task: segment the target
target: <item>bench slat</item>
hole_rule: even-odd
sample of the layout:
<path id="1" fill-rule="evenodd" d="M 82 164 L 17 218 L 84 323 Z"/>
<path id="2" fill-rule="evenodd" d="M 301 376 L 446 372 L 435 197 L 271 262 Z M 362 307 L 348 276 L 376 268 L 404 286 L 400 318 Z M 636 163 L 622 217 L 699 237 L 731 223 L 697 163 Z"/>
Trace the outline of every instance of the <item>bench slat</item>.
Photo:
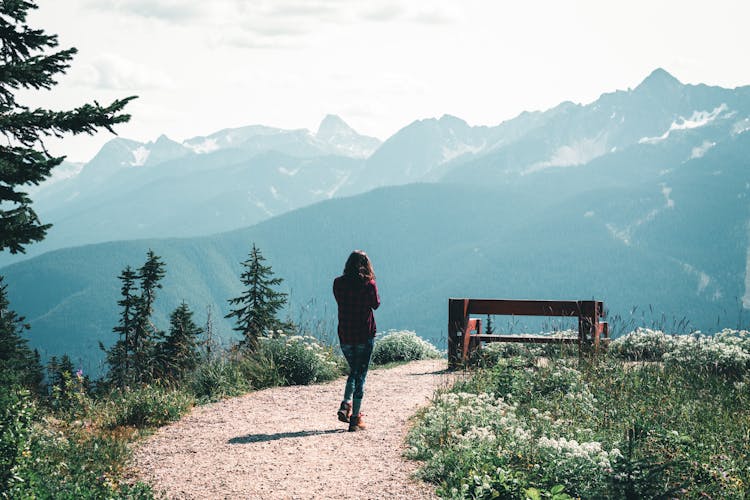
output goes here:
<path id="1" fill-rule="evenodd" d="M 577 316 L 588 315 L 593 312 L 593 301 L 563 301 L 539 300 L 508 300 L 486 299 L 469 299 L 468 304 L 468 314 L 510 315 L 551 316 Z"/>
<path id="2" fill-rule="evenodd" d="M 480 334 L 478 335 L 471 335 L 471 338 L 479 341 L 494 342 L 512 342 L 535 343 L 553 343 L 574 344 L 579 342 L 578 337 L 556 337 L 537 335 L 508 335 L 486 334 Z"/>

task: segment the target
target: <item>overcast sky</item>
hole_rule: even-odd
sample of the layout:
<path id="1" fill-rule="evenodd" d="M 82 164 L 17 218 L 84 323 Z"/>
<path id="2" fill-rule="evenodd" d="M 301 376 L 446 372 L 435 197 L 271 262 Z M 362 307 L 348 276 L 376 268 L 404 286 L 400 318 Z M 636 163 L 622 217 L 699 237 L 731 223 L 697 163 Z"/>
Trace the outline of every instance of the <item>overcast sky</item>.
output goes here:
<path id="1" fill-rule="evenodd" d="M 142 141 L 154 140 L 162 133 L 178 141 L 228 128 L 254 124 L 315 130 L 326 113 L 337 114 L 359 132 L 385 139 L 414 120 L 452 114 L 474 125 L 495 125 L 525 110 L 544 110 L 566 100 L 587 104 L 605 92 L 634 87 L 656 67 L 662 67 L 685 83 L 704 83 L 732 88 L 750 83 L 748 20 L 750 4 L 747 0 L 506 1 L 496 0 L 268 0 L 38 0 L 39 9 L 30 15 L 29 24 L 59 36 L 61 47 L 75 46 L 80 51 L 53 91 L 24 94 L 25 105 L 67 109 L 95 99 L 103 104 L 132 94 L 140 97 L 128 106 L 132 122 L 117 129 L 121 136 Z M 51 144 L 53 152 L 75 161 L 89 160 L 111 135 L 101 134 Z"/>

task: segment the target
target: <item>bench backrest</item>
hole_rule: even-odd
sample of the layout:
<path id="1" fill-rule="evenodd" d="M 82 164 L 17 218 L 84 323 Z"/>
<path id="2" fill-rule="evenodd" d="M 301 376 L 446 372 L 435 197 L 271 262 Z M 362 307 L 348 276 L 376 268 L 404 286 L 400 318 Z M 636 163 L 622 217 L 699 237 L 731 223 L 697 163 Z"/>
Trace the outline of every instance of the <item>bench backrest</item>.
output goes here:
<path id="1" fill-rule="evenodd" d="M 592 300 L 564 301 L 542 300 L 480 299 L 464 299 L 450 298 L 449 303 L 448 334 L 448 350 L 449 362 L 450 366 L 456 366 L 460 360 L 465 360 L 468 348 L 470 331 L 475 330 L 479 333 L 479 323 L 470 320 L 470 314 L 491 315 L 559 316 L 566 317 L 577 317 L 579 321 L 579 347 L 582 343 L 591 342 L 598 348 L 599 337 L 606 329 L 599 320 L 605 316 L 603 301 Z"/>

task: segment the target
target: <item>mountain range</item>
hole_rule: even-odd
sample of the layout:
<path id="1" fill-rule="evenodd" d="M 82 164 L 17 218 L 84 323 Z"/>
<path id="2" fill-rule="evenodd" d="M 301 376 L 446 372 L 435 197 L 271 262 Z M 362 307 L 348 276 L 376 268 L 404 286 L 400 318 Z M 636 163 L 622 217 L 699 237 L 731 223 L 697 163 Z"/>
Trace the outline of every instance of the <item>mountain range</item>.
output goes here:
<path id="1" fill-rule="evenodd" d="M 203 317 L 210 307 L 217 332 L 228 339 L 227 299 L 238 294 L 240 266 L 253 242 L 261 248 L 290 295 L 290 319 L 335 331 L 335 308 L 329 286 L 352 248 L 365 248 L 374 260 L 384 304 L 377 314 L 380 329 L 409 328 L 443 345 L 448 296 L 605 300 L 615 332 L 640 323 L 685 330 L 742 326 L 750 300 L 747 289 L 750 154 L 750 86 L 733 89 L 685 84 L 659 68 L 635 88 L 608 93 L 588 105 L 565 102 L 547 111 L 527 112 L 496 126 L 472 126 L 453 116 L 414 121 L 383 142 L 357 134 L 338 117 L 326 116 L 316 133 L 256 126 L 228 130 L 178 143 L 163 137 L 146 144 L 119 138 L 112 141 L 87 165 L 66 165 L 65 177 L 40 188 L 33 196 L 42 220 L 56 224 L 46 241 L 29 249 L 42 254 L 4 267 L 12 306 L 31 321 L 31 342 L 49 356 L 66 352 L 93 367 L 101 360 L 97 342 L 113 343 L 119 285 L 116 277 L 125 265 L 139 266 L 150 247 L 167 262 L 167 275 L 157 303 L 156 322 L 165 325 L 168 313 L 184 299 Z M 511 318 L 505 328 L 519 330 L 523 323 Z"/>

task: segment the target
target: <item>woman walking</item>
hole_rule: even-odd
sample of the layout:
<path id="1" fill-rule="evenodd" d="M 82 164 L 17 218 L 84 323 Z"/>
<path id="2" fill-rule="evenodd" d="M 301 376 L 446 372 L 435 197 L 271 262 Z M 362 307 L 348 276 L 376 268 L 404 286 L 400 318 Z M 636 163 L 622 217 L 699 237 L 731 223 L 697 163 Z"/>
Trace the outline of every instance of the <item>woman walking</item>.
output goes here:
<path id="1" fill-rule="evenodd" d="M 343 275 L 336 278 L 333 283 L 333 292 L 338 305 L 338 333 L 341 349 L 348 363 L 350 371 L 345 388 L 344 396 L 337 414 L 340 421 L 349 423 L 349 432 L 363 430 L 365 426 L 361 412 L 361 406 L 366 378 L 373 347 L 376 328 L 373 310 L 378 308 L 380 302 L 372 264 L 366 253 L 359 249 L 351 253 L 346 262 Z"/>

